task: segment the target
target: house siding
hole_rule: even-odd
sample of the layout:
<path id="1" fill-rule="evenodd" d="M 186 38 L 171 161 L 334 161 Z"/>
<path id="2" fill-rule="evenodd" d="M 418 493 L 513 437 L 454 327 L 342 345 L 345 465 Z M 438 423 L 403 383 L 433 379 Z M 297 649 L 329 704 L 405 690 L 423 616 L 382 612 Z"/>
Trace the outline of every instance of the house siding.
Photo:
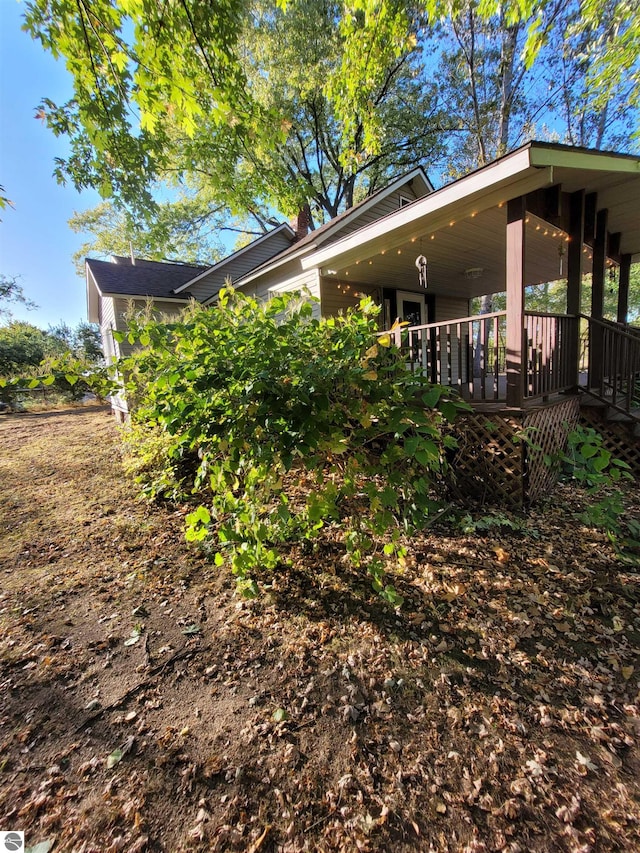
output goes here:
<path id="1" fill-rule="evenodd" d="M 114 307 L 115 311 L 114 328 L 119 331 L 125 331 L 127 327 L 127 317 L 131 310 L 141 312 L 147 308 L 147 299 L 131 299 L 119 298 L 110 300 L 115 303 Z M 188 302 L 183 303 L 169 302 L 156 298 L 153 301 L 153 308 L 151 315 L 155 320 L 172 319 L 176 318 L 183 309 L 188 306 Z M 137 345 L 131 345 L 126 340 L 118 345 L 120 357 L 128 357 Z"/>
<path id="2" fill-rule="evenodd" d="M 401 198 L 414 200 L 421 196 L 416 194 L 412 186 L 406 184 L 382 199 L 369 209 L 364 211 L 348 222 L 326 241 L 326 246 L 337 241 L 373 222 L 398 210 L 401 205 Z"/>
<path id="3" fill-rule="evenodd" d="M 463 364 L 460 363 L 460 343 L 456 328 L 451 328 L 450 343 L 451 348 L 450 361 L 448 365 L 443 364 L 441 380 L 443 384 L 457 385 L 458 380 L 464 382 L 468 381 L 466 359 L 463 354 Z M 465 298 L 437 295 L 435 306 L 435 322 L 444 322 L 458 318 L 469 316 L 469 301 Z M 462 353 L 466 353 L 468 345 L 468 335 L 465 327 L 463 331 Z"/>
<path id="4" fill-rule="evenodd" d="M 436 295 L 435 306 L 435 318 L 434 322 L 442 322 L 452 319 L 469 316 L 469 301 L 465 298 L 445 296 L 446 295 Z"/>
<path id="5" fill-rule="evenodd" d="M 313 316 L 317 318 L 321 317 L 321 294 L 319 273 L 316 269 L 300 272 L 298 260 L 294 260 L 285 266 L 266 274 L 242 287 L 243 292 L 256 298 L 267 301 L 273 294 L 297 291 L 308 291 L 309 296 L 316 300 L 312 304 Z"/>
<path id="6" fill-rule="evenodd" d="M 119 347 L 117 343 L 113 338 L 112 332 L 116 327 L 116 321 L 115 300 L 111 297 L 101 297 L 99 301 L 99 322 L 103 352 L 107 363 L 119 357 Z"/>
<path id="7" fill-rule="evenodd" d="M 321 311 L 323 317 L 336 316 L 358 306 L 362 298 L 361 294 L 369 295 L 379 304 L 381 297 L 380 289 L 370 285 L 360 285 L 354 282 L 350 286 L 352 290 L 345 292 L 338 289 L 337 281 L 330 279 L 321 279 Z"/>
<path id="8" fill-rule="evenodd" d="M 203 302 L 213 297 L 229 278 L 234 283 L 248 273 L 281 252 L 288 248 L 291 244 L 290 236 L 285 232 L 276 234 L 243 252 L 238 258 L 232 258 L 218 269 L 214 270 L 186 290 L 198 301 Z"/>

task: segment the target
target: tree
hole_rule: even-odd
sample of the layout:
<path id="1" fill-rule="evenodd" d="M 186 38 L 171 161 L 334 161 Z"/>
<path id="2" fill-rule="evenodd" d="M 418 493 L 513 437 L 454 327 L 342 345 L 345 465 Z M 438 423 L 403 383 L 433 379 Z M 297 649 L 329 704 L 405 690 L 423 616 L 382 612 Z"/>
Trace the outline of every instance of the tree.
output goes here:
<path id="1" fill-rule="evenodd" d="M 368 81 L 360 90 L 360 112 L 340 113 L 343 93 L 338 82 L 348 57 L 344 55 L 347 39 L 341 26 L 341 3 L 301 0 L 286 11 L 262 0 L 244 5 L 222 5 L 217 26 L 211 26 L 208 2 L 190 0 L 158 8 L 149 4 L 104 0 L 90 4 L 60 0 L 52 16 L 47 0 L 29 3 L 25 27 L 51 51 L 65 56 L 74 78 L 74 98 L 62 106 L 45 99 L 39 113 L 55 133 L 70 136 L 71 156 L 56 163 L 58 179 L 71 179 L 78 188 L 90 186 L 139 212 L 157 211 L 151 194 L 155 180 L 175 185 L 185 181 L 190 194 L 210 190 L 215 202 L 264 226 L 273 218 L 273 208 L 292 216 L 305 204 L 310 204 L 315 223 L 351 205 L 358 193 L 372 192 L 384 180 L 433 151 L 435 143 L 429 125 L 432 92 L 415 51 L 415 26 L 396 39 L 397 53 L 376 51 Z"/>
<path id="2" fill-rule="evenodd" d="M 7 307 L 3 307 L 2 303 L 18 303 L 23 305 L 28 309 L 33 309 L 38 306 L 26 297 L 23 289 L 16 276 L 10 277 L 0 273 L 0 316 L 10 316 L 10 311 Z"/>
<path id="3" fill-rule="evenodd" d="M 135 217 L 136 243 L 158 257 L 161 245 L 200 254 L 203 232 L 186 230 L 187 217 L 202 223 L 230 215 L 238 227 L 262 233 L 278 215 L 293 215 L 308 204 L 314 225 L 336 215 L 398 173 L 420 161 L 436 162 L 450 155 L 457 175 L 502 153 L 546 123 L 552 128 L 562 115 L 562 139 L 581 142 L 624 141 L 623 106 L 629 106 L 639 73 L 640 13 L 632 0 L 605 0 L 615 26 L 604 23 L 596 0 L 507 0 L 424 1 L 414 4 L 385 0 L 245 0 L 221 0 L 212 16 L 209 0 L 178 0 L 158 5 L 139 0 L 33 0 L 27 6 L 25 29 L 56 55 L 64 55 L 74 80 L 74 97 L 64 105 L 43 99 L 39 114 L 55 132 L 70 138 L 70 156 L 57 161 L 56 175 L 80 188 L 91 186 Z M 103 229 L 101 212 L 94 219 L 98 245 L 114 228 Z M 170 192 L 180 194 L 178 206 L 161 204 Z M 624 79 L 623 98 L 611 97 Z M 130 221 L 115 238 L 131 233 Z M 565 50 L 552 66 L 560 45 Z"/>
<path id="4" fill-rule="evenodd" d="M 62 321 L 56 326 L 50 326 L 46 333 L 48 341 L 46 355 L 54 357 L 68 353 L 74 357 L 89 363 L 101 362 L 103 358 L 100 330 L 98 325 L 80 321 L 76 327 L 72 328 Z"/>
<path id="5" fill-rule="evenodd" d="M 69 355 L 76 359 L 81 359 L 84 364 L 98 364 L 102 359 L 99 329 L 93 324 L 82 322 L 74 329 L 62 323 L 45 331 L 30 323 L 19 321 L 12 321 L 0 328 L 0 377 L 27 373 L 46 359 L 54 359 Z"/>
<path id="6" fill-rule="evenodd" d="M 13 321 L 8 324 L 0 327 L 0 376 L 6 376 L 24 371 L 36 366 L 42 361 L 47 353 L 47 349 L 50 344 L 47 333 L 29 323 L 18 321 Z"/>
<path id="7" fill-rule="evenodd" d="M 108 201 L 103 202 L 93 209 L 75 214 L 69 221 L 70 228 L 77 233 L 89 232 L 93 238 L 83 244 L 73 256 L 79 276 L 84 274 L 84 260 L 86 256 L 105 258 L 114 254 L 128 256 L 133 251 L 137 256 L 153 260 L 165 260 L 178 259 L 184 262 L 203 262 L 212 263 L 223 255 L 223 250 L 219 237 L 221 230 L 233 228 L 215 207 L 200 195 L 193 198 L 158 204 L 153 217 L 137 218 L 129 211 Z"/>

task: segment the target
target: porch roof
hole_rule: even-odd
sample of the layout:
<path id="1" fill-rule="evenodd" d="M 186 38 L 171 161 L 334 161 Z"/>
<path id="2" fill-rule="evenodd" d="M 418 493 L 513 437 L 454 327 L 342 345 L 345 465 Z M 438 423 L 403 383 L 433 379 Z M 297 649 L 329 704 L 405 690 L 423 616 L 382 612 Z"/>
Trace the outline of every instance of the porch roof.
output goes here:
<path id="1" fill-rule="evenodd" d="M 469 298 L 485 293 L 504 291 L 506 201 L 558 184 L 562 192 L 570 193 L 580 190 L 597 195 L 597 208 L 609 210 L 609 232 L 621 234 L 619 253 L 631 255 L 633 262 L 640 261 L 640 157 L 575 148 L 547 143 L 531 142 L 516 151 L 369 225 L 326 247 L 321 247 L 301 259 L 303 269 L 319 268 L 325 276 L 373 285 L 417 283 L 416 257 L 422 254 L 427 257 L 429 268 L 429 289 Z M 566 237 L 559 228 L 548 227 L 532 215 L 527 225 L 527 255 L 524 280 L 530 285 L 559 278 L 559 261 L 564 255 L 562 244 Z M 590 268 L 587 252 L 585 271 Z"/>

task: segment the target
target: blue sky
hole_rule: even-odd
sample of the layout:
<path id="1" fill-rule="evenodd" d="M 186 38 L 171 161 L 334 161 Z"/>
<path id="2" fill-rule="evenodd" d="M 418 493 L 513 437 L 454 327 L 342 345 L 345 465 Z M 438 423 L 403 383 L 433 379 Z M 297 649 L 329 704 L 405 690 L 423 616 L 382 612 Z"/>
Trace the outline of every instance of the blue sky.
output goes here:
<path id="1" fill-rule="evenodd" d="M 92 207 L 100 200 L 95 192 L 78 193 L 71 185 L 60 186 L 52 175 L 55 156 L 64 156 L 65 140 L 57 139 L 35 116 L 35 109 L 45 95 L 55 101 L 67 100 L 71 92 L 70 80 L 62 62 L 55 60 L 21 29 L 24 4 L 13 0 L 0 0 L 0 184 L 16 207 L 0 211 L 0 272 L 6 276 L 19 276 L 26 295 L 40 306 L 37 310 L 27 311 L 19 305 L 10 306 L 15 318 L 29 321 L 43 328 L 64 321 L 73 326 L 86 317 L 84 280 L 76 275 L 71 255 L 84 242 L 83 236 L 72 232 L 67 223 L 74 212 Z"/>

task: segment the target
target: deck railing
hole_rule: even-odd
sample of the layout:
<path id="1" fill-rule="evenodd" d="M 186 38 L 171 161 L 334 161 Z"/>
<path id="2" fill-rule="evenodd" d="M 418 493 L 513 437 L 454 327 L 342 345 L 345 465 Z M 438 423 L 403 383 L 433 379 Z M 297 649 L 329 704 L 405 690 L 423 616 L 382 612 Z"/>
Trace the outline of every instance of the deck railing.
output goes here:
<path id="1" fill-rule="evenodd" d="M 604 320 L 599 320 L 585 316 L 588 326 L 588 376 L 585 390 L 597 397 L 617 411 L 637 417 L 640 409 L 640 335 L 637 327 L 630 327 Z"/>
<path id="2" fill-rule="evenodd" d="M 571 354 L 576 352 L 579 332 L 578 318 L 574 316 L 536 312 L 525 312 L 525 328 L 527 344 L 527 378 L 524 395 L 529 398 L 542 397 L 568 389 L 576 384 L 575 367 L 575 357 L 571 359 Z"/>
<path id="3" fill-rule="evenodd" d="M 422 371 L 435 383 L 456 388 L 464 398 L 473 401 L 487 401 L 504 402 L 506 397 L 506 312 L 502 311 L 394 330 L 392 334 L 396 345 L 405 352 L 409 369 Z M 575 361 L 569 355 L 577 349 L 578 319 L 572 316 L 526 312 L 523 332 L 523 349 L 524 397 L 529 398 L 543 397 L 575 385 Z"/>

